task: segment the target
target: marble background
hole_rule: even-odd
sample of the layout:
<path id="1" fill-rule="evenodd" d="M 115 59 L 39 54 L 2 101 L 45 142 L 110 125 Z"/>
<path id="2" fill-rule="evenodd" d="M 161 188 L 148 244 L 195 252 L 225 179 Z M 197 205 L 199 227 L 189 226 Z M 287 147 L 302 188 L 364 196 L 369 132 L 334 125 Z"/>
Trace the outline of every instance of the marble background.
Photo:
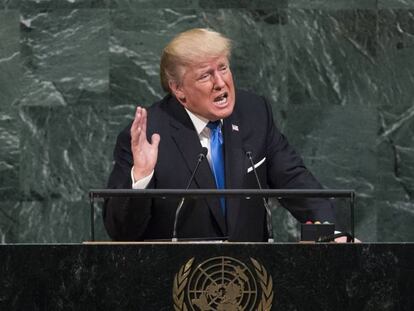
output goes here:
<path id="1" fill-rule="evenodd" d="M 195 27 L 209 27 L 228 35 L 235 43 L 232 66 L 237 86 L 266 96 L 271 100 L 278 124 L 304 158 L 307 165 L 327 188 L 353 188 L 357 191 L 356 231 L 359 238 L 365 241 L 414 241 L 414 70 L 414 0 L 259 0 L 255 1 L 183 0 L 0 0 L 0 243 L 76 243 L 89 238 L 89 188 L 104 188 L 112 165 L 112 151 L 117 133 L 131 120 L 136 104 L 148 105 L 163 96 L 158 77 L 159 56 L 163 46 L 178 32 Z M 274 207 L 274 220 L 279 241 L 295 240 L 298 225 L 283 209 Z M 96 227 L 98 239 L 107 239 L 97 205 Z M 339 202 L 341 216 L 348 217 L 346 202 Z"/>

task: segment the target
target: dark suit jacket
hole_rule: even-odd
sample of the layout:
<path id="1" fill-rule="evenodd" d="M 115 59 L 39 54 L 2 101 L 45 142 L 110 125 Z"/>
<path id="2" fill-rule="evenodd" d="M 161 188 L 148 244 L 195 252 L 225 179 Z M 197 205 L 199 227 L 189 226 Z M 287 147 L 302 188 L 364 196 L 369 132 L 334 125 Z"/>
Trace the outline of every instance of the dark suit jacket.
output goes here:
<path id="1" fill-rule="evenodd" d="M 223 120 L 226 188 L 243 189 L 253 189 L 258 188 L 253 172 L 247 172 L 250 165 L 245 153 L 250 150 L 255 164 L 266 158 L 257 169 L 263 188 L 321 188 L 320 184 L 305 167 L 302 160 L 275 126 L 270 106 L 263 98 L 244 91 L 237 91 L 236 102 L 232 115 Z M 185 189 L 202 147 L 191 120 L 182 105 L 172 96 L 168 96 L 148 108 L 148 122 L 147 137 L 159 132 L 161 138 L 158 158 L 153 177 L 147 188 L 174 189 Z M 207 238 L 228 236 L 230 241 L 263 241 L 267 239 L 265 210 L 261 199 L 226 198 L 227 216 L 222 215 L 217 197 L 206 199 L 188 199 L 181 210 L 178 226 L 178 238 Z M 106 228 L 111 238 L 118 240 L 171 239 L 175 212 L 179 199 L 134 199 L 112 198 L 105 201 L 104 210 L 104 220 Z M 131 189 L 131 178 L 132 156 L 130 146 L 130 125 L 119 134 L 114 152 L 115 164 L 109 179 L 108 187 L 118 189 Z M 331 203 L 327 200 L 319 199 L 304 199 L 300 200 L 285 200 L 281 202 L 299 221 L 304 222 L 308 220 L 334 221 Z M 208 162 L 203 160 L 191 188 L 216 188 L 214 178 Z"/>

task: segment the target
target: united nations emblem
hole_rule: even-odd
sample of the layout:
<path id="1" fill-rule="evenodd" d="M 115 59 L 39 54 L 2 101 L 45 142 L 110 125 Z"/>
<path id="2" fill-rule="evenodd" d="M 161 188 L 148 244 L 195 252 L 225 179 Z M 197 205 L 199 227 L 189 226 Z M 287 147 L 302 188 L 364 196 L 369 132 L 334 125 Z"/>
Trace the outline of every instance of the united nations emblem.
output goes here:
<path id="1" fill-rule="evenodd" d="M 266 269 L 255 258 L 249 258 L 254 269 L 254 274 L 248 266 L 239 260 L 231 257 L 217 257 L 211 258 L 202 262 L 192 269 L 195 259 L 193 257 L 184 264 L 174 278 L 173 291 L 174 311 L 208 311 L 212 310 L 223 311 L 258 310 L 257 311 L 271 310 L 273 298 L 273 284 L 271 276 L 267 273 Z"/>

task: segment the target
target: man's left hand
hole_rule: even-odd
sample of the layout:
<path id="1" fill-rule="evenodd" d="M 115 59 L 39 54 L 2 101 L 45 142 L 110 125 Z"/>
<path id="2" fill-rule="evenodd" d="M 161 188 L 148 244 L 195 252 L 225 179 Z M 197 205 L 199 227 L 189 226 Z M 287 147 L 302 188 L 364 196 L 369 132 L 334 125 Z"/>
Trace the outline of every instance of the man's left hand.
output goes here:
<path id="1" fill-rule="evenodd" d="M 345 237 L 340 237 L 335 239 L 335 243 L 347 243 L 347 237 L 343 236 Z M 362 243 L 359 239 L 355 238 L 354 241 L 354 243 Z"/>

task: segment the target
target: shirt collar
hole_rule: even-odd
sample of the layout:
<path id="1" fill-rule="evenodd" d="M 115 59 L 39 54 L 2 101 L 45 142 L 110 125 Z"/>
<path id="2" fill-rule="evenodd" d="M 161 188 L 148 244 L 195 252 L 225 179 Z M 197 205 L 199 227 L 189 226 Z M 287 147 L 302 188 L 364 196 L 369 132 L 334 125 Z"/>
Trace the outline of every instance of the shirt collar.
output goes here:
<path id="1" fill-rule="evenodd" d="M 201 116 L 195 114 L 190 111 L 186 108 L 185 108 L 195 128 L 198 135 L 200 135 L 205 128 L 209 121 L 209 120 Z M 221 120 L 220 120 L 221 122 L 223 121 Z"/>

